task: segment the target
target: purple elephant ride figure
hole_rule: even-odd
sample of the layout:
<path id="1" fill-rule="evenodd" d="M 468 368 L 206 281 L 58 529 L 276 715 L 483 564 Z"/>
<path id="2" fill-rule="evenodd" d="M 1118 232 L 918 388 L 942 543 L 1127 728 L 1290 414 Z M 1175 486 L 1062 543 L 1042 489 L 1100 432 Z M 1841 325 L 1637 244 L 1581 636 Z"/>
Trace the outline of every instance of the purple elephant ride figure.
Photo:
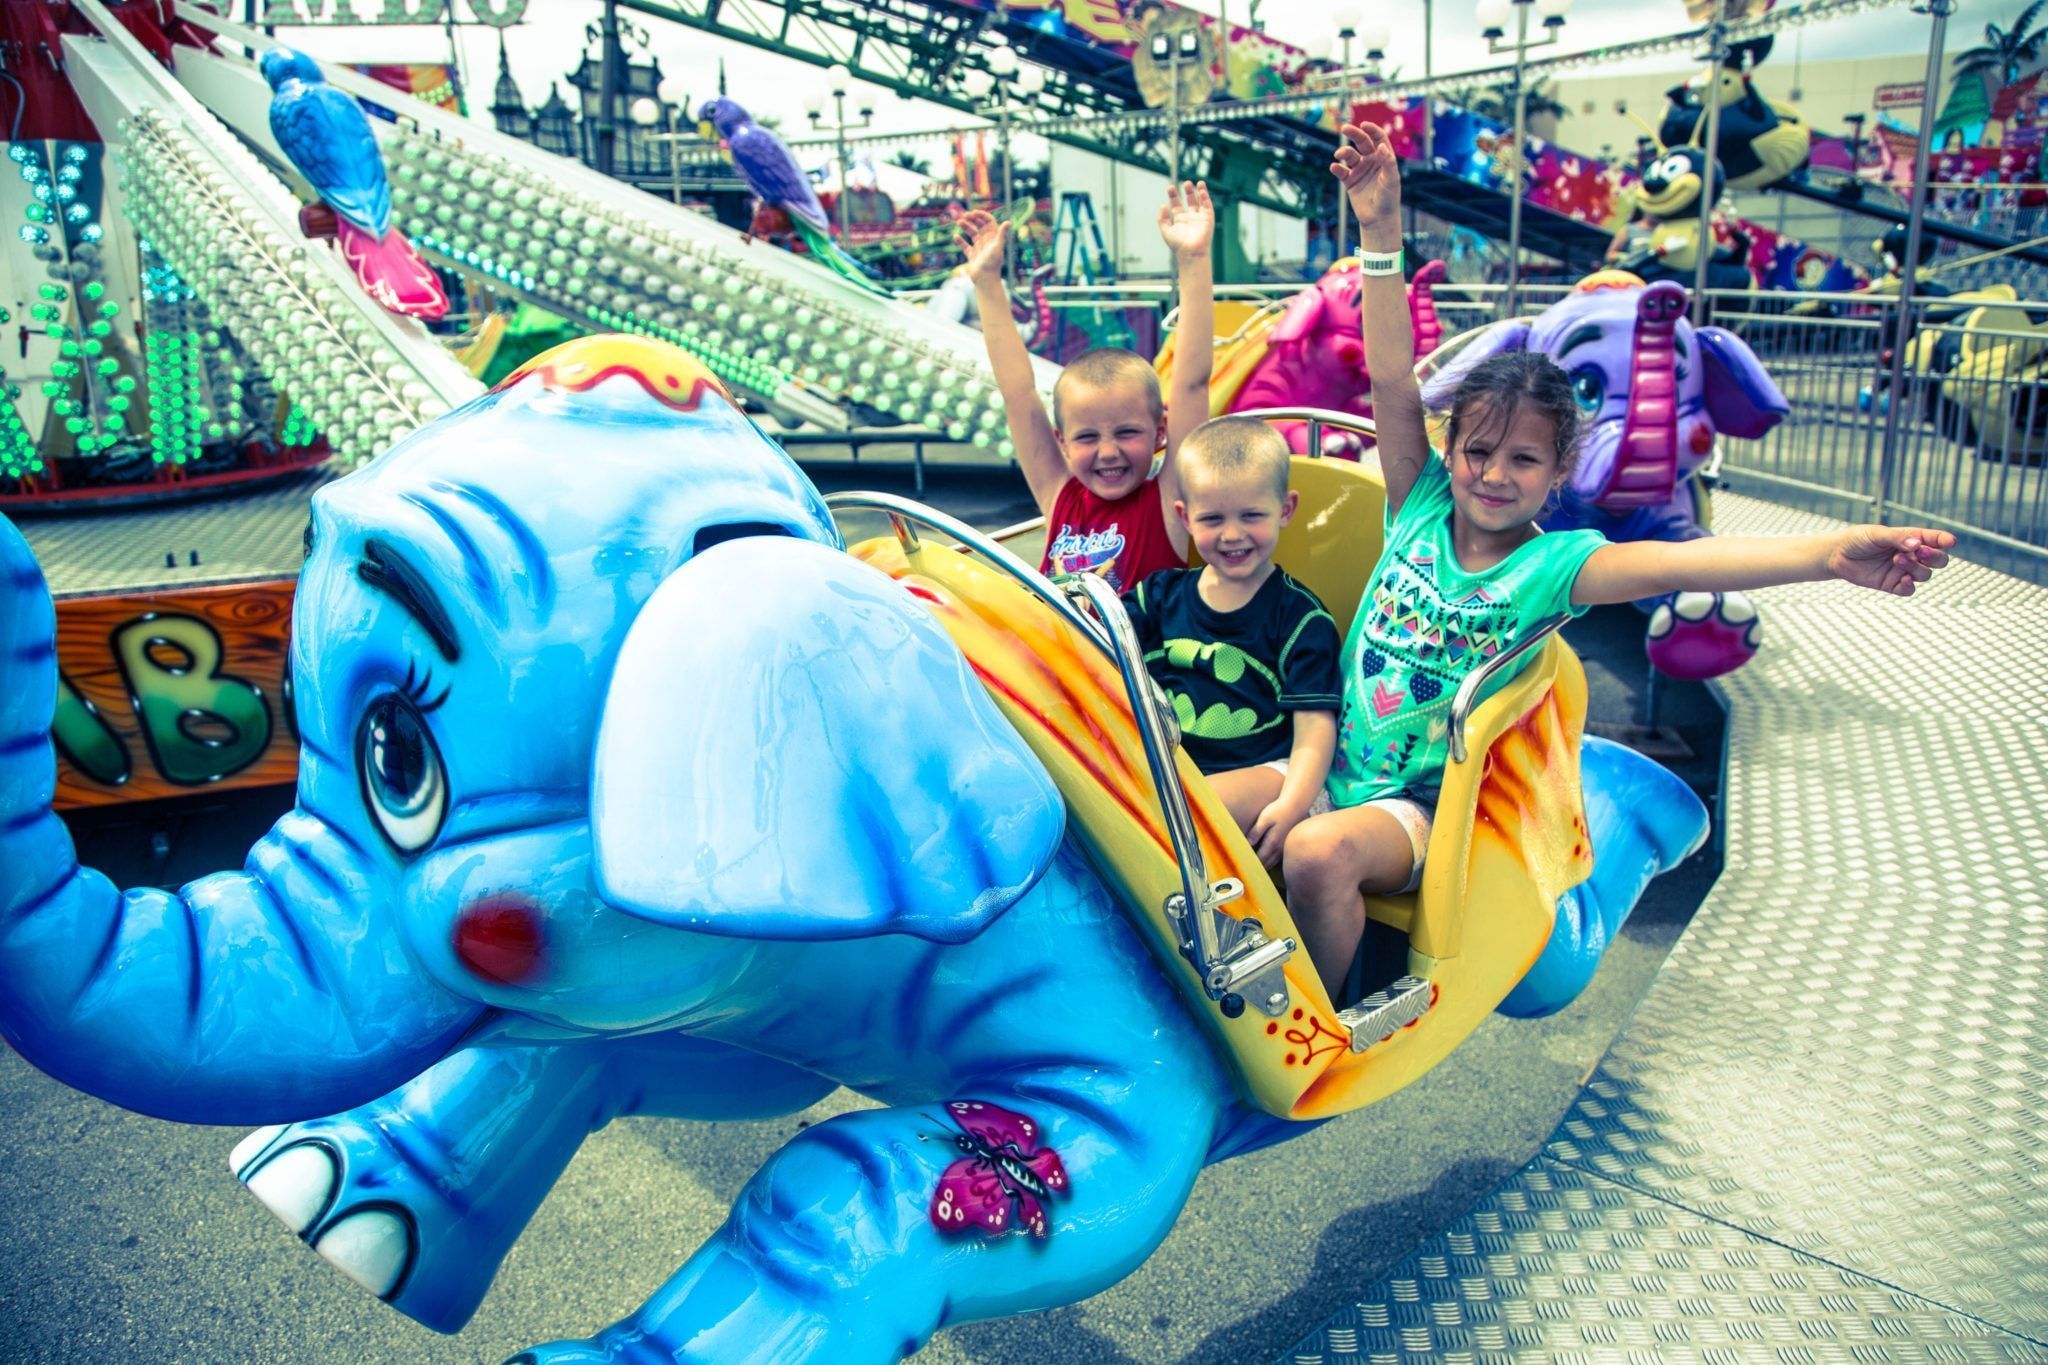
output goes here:
<path id="1" fill-rule="evenodd" d="M 1295 295 L 1265 337 L 1265 350 L 1222 411 L 1241 412 L 1280 407 L 1320 407 L 1368 418 L 1372 415 L 1371 382 L 1363 347 L 1359 262 L 1355 256 L 1341 259 L 1313 285 Z M 1439 260 L 1422 265 L 1409 285 L 1409 304 L 1417 356 L 1429 354 L 1443 338 L 1434 302 L 1433 287 L 1446 279 L 1446 266 Z M 1325 434 L 1323 453 L 1356 459 L 1366 444 L 1354 433 L 1333 432 Z M 1306 423 L 1275 423 L 1297 454 L 1308 450 Z"/>
<path id="2" fill-rule="evenodd" d="M 1424 382 L 1425 401 L 1433 408 L 1446 403 L 1464 373 L 1490 355 L 1518 349 L 1543 351 L 1565 369 L 1588 425 L 1576 469 L 1543 525 L 1552 529 L 1594 528 L 1613 541 L 1655 539 L 1681 541 L 1706 536 L 1706 490 L 1695 476 L 1712 457 L 1717 435 L 1759 439 L 1788 414 L 1788 402 L 1744 341 L 1719 326 L 1693 327 L 1686 317 L 1688 292 L 1676 282 L 1646 283 L 1628 271 L 1604 270 L 1585 277 L 1571 294 L 1534 318 L 1496 322 Z M 1743 593 L 1684 592 L 1639 602 L 1650 615 L 1646 648 L 1651 663 L 1667 676 L 1703 680 L 1730 672 L 1752 659 L 1762 638 L 1756 608 Z"/>

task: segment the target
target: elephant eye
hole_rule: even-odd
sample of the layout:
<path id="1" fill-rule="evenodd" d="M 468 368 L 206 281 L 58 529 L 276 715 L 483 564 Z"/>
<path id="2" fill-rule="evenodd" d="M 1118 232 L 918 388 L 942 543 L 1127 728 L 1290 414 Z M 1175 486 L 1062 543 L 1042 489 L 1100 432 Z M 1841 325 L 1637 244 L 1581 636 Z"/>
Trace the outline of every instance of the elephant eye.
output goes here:
<path id="1" fill-rule="evenodd" d="M 1603 404 L 1605 396 L 1605 383 L 1603 374 L 1594 367 L 1583 367 L 1572 373 L 1571 384 L 1574 400 L 1582 411 L 1588 414 L 1596 413 Z"/>
<path id="2" fill-rule="evenodd" d="M 438 833 L 447 809 L 448 789 L 444 764 L 418 706 L 407 695 L 391 694 L 378 698 L 365 713 L 357 734 L 357 762 L 365 800 L 384 837 L 403 855 L 412 855 L 429 845 Z"/>

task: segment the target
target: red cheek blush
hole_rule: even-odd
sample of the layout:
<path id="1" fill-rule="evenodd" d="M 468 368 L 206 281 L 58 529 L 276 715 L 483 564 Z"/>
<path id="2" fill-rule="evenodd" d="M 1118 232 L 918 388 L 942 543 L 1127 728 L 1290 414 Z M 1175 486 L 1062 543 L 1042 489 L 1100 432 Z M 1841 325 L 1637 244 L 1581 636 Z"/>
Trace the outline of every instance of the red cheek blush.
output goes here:
<path id="1" fill-rule="evenodd" d="M 533 977 L 541 967 L 544 954 L 543 927 L 539 909 L 520 897 L 496 894 L 465 907 L 456 920 L 452 943 L 459 962 L 477 977 L 500 984 L 517 985 Z"/>

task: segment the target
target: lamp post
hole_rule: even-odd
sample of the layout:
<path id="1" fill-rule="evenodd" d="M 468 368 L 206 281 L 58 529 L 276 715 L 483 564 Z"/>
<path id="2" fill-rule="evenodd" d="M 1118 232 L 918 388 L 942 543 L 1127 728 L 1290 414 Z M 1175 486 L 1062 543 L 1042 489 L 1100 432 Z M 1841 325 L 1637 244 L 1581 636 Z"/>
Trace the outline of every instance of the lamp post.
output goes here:
<path id="1" fill-rule="evenodd" d="M 1185 64 L 1201 60 L 1201 45 L 1199 31 L 1191 26 L 1171 32 L 1154 32 L 1149 40 L 1149 49 L 1153 62 L 1166 66 L 1169 82 L 1169 182 L 1177 186 L 1180 182 L 1180 152 L 1182 105 L 1180 71 Z"/>
<path id="2" fill-rule="evenodd" d="M 828 70 L 827 91 L 834 103 L 835 123 L 828 129 L 822 127 L 823 98 L 815 95 L 806 101 L 807 116 L 815 128 L 834 137 L 841 182 L 836 201 L 839 234 L 843 245 L 849 241 L 849 153 L 847 133 L 868 128 L 872 123 L 873 108 L 864 94 L 858 107 L 859 123 L 848 123 L 844 107 L 852 86 L 852 75 L 846 65 L 835 63 Z"/>
<path id="3" fill-rule="evenodd" d="M 1041 67 L 1021 65 L 1015 50 L 1006 44 L 994 47 L 988 54 L 986 70 L 970 70 L 962 80 L 966 91 L 975 102 L 975 113 L 996 121 L 1002 168 L 1001 194 L 1004 216 L 1013 213 L 1015 190 L 1011 137 L 1014 117 L 1033 108 L 1034 97 L 1044 88 L 1045 76 Z M 1004 280 L 1007 286 L 1014 278 L 1015 233 L 1005 236 Z"/>
<path id="4" fill-rule="evenodd" d="M 1387 46 L 1391 41 L 1391 31 L 1384 22 L 1364 23 L 1355 7 L 1342 5 L 1334 13 L 1340 47 L 1339 68 L 1333 75 L 1337 85 L 1339 127 L 1350 121 L 1352 110 L 1351 92 L 1354 78 L 1377 79 Z M 1346 254 L 1348 198 L 1340 189 L 1337 209 L 1335 253 L 1339 258 Z M 1351 60 L 1353 39 L 1363 39 L 1366 50 L 1364 64 L 1354 67 Z"/>
<path id="5" fill-rule="evenodd" d="M 689 102 L 687 94 L 675 78 L 666 76 L 659 84 L 656 100 L 644 96 L 635 100 L 630 112 L 634 122 L 645 128 L 659 122 L 665 130 L 660 133 L 642 133 L 642 141 L 665 145 L 667 152 L 672 204 L 681 205 L 680 161 L 677 144 L 682 141 L 697 141 L 696 134 L 688 132 L 678 133 L 675 126 L 678 108 L 687 110 Z"/>
<path id="6" fill-rule="evenodd" d="M 1695 327 L 1705 324 L 1709 310 L 1706 288 L 1714 246 L 1711 215 L 1724 188 L 1717 153 L 1721 117 L 1720 72 L 1728 54 L 1727 36 L 1728 0 L 1716 0 L 1713 20 L 1709 28 L 1709 63 L 1704 141 L 1707 180 L 1701 192 L 1697 255 L 1691 319 Z"/>
<path id="7" fill-rule="evenodd" d="M 1526 62 L 1528 50 L 1557 43 L 1572 0 L 1479 0 L 1475 15 L 1494 55 L 1513 50 L 1513 141 L 1509 162 L 1510 219 L 1508 265 L 1505 295 L 1506 316 L 1515 316 L 1518 292 L 1526 128 Z M 1529 10 L 1534 6 L 1546 31 L 1545 37 L 1531 42 L 1528 33 Z M 1510 8 L 1516 19 L 1516 38 L 1510 44 L 1503 37 Z"/>
<path id="8" fill-rule="evenodd" d="M 629 179 L 636 179 L 641 170 L 639 149 L 643 149 L 658 136 L 652 130 L 663 123 L 664 111 L 659 101 L 653 96 L 641 95 L 633 98 L 628 105 L 628 118 L 636 131 L 632 139 L 637 154 L 627 157 L 627 171 Z"/>
<path id="9" fill-rule="evenodd" d="M 1908 203 L 1907 235 L 1890 352 L 1886 408 L 1873 517 L 1883 518 L 1890 503 L 1894 481 L 1894 459 L 1899 438 L 1900 414 L 1906 404 L 1903 390 L 1905 354 L 1912 335 L 1911 312 L 1915 299 L 1924 214 L 1927 202 L 1931 131 L 1938 106 L 1946 23 L 1957 7 L 1954 0 L 1916 0 L 1910 9 L 1930 16 L 1931 24 L 1919 125 L 1922 131 L 1915 147 L 1913 177 Z"/>

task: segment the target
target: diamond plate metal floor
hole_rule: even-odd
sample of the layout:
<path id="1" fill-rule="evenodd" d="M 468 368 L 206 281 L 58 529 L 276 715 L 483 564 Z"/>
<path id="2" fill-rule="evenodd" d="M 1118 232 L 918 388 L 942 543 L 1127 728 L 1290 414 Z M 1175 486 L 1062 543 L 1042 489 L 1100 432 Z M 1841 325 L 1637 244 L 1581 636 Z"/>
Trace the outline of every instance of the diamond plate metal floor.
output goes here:
<path id="1" fill-rule="evenodd" d="M 314 470 L 247 493 L 115 510 L 44 512 L 15 521 L 32 548 L 55 596 L 184 589 L 203 585 L 296 576 L 303 558 L 303 538 L 312 491 L 333 475 Z"/>
<path id="2" fill-rule="evenodd" d="M 2048 590 L 1960 564 L 1902 603 L 1829 583 L 1762 592 L 1766 647 L 1755 663 L 1724 681 L 1731 705 L 1727 868 L 1543 1153 L 1486 1203 L 1420 1249 L 1282 1359 L 1304 1365 L 1369 1360 L 2048 1361 L 2048 1003 Z M 1725 533 L 1817 531 L 1841 524 L 1741 497 L 1719 497 L 1716 527 Z"/>

